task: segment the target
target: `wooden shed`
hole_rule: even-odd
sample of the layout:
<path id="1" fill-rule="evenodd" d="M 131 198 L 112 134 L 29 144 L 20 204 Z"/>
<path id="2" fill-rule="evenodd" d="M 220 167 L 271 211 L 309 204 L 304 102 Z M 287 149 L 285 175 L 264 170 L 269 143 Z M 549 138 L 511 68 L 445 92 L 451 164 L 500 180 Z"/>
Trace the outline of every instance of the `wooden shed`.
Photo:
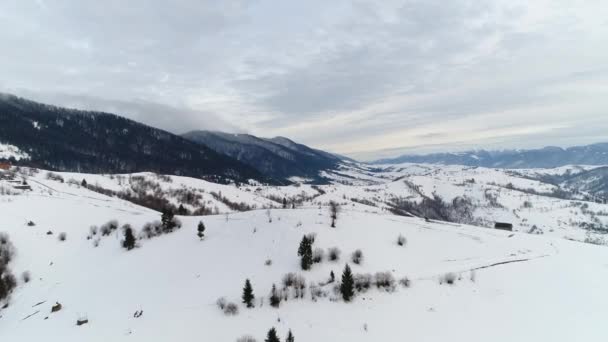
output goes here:
<path id="1" fill-rule="evenodd" d="M 10 170 L 11 166 L 11 164 L 7 162 L 1 162 L 0 160 L 0 170 L 6 170 L 4 171 Z"/>
<path id="2" fill-rule="evenodd" d="M 495 229 L 497 229 L 509 231 L 513 231 L 513 224 L 509 223 L 500 222 L 496 222 L 495 225 Z"/>

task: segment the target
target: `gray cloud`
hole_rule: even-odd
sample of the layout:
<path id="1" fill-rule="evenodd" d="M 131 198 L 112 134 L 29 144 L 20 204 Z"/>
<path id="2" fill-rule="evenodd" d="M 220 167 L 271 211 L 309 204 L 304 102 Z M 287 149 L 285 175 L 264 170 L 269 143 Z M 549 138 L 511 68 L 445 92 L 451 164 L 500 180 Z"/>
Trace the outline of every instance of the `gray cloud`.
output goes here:
<path id="1" fill-rule="evenodd" d="M 265 0 L 200 1 L 190 0 L 169 1 L 26 1 L 10 0 L 0 3 L 0 21 L 9 29 L 1 30 L 0 89 L 61 105 L 114 112 L 176 133 L 196 128 L 244 131 L 267 136 L 286 135 L 310 145 L 364 158 L 396 153 L 476 147 L 532 147 L 566 141 L 570 144 L 587 143 L 593 136 L 602 139 L 598 129 L 608 128 L 602 108 L 608 106 L 608 49 L 605 45 L 608 5 L 602 1 L 441 1 L 437 0 L 335 1 L 278 2 Z"/>

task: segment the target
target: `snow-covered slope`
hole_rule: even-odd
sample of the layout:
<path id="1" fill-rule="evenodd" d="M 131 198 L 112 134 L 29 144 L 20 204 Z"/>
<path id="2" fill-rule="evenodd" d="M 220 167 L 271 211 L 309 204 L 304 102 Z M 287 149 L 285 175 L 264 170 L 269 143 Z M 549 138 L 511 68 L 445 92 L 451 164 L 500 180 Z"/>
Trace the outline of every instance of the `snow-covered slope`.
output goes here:
<path id="1" fill-rule="evenodd" d="M 327 205 L 332 201 L 339 203 L 342 207 L 361 212 L 411 214 L 416 216 L 493 228 L 496 222 L 512 223 L 515 231 L 544 234 L 580 241 L 596 241 L 608 232 L 608 205 L 586 200 L 590 197 L 579 191 L 550 181 L 566 173 L 571 174 L 595 169 L 588 167 L 565 167 L 557 169 L 508 170 L 458 166 L 445 166 L 410 164 L 383 166 L 371 168 L 364 165 L 343 164 L 340 170 L 326 173 L 323 177 L 332 180 L 333 184 L 323 185 L 298 184 L 289 186 L 241 186 L 217 184 L 194 178 L 174 176 L 165 176 L 148 173 L 117 175 L 66 173 L 51 174 L 51 179 L 46 171 L 26 172 L 31 185 L 39 183 L 52 188 L 60 188 L 68 192 L 82 187 L 82 180 L 86 181 L 88 188 L 106 193 L 113 193 L 127 199 L 136 198 L 135 203 L 144 204 L 155 198 L 157 203 L 150 208 L 160 210 L 163 206 L 184 207 L 189 214 L 222 214 L 254 209 L 282 208 L 285 202 L 289 208 L 316 208 Z M 429 206 L 441 206 L 442 212 L 438 213 L 427 210 Z M 136 200 L 145 195 L 146 199 Z M 554 178 L 545 179 L 547 175 Z"/>
<path id="2" fill-rule="evenodd" d="M 422 219 L 367 212 L 358 207 L 344 206 L 335 229 L 330 228 L 327 208 L 309 205 L 299 209 L 271 209 L 202 217 L 180 217 L 184 227 L 172 233 L 138 241 L 139 247 L 128 252 L 120 246 L 120 229 L 106 237 L 93 236 L 89 241 L 89 226 L 102 224 L 112 219 L 131 224 L 139 232 L 144 223 L 159 219 L 161 214 L 125 201 L 96 193 L 77 185 L 47 179 L 39 174 L 27 180 L 33 189 L 22 194 L 0 196 L 1 230 L 8 233 L 18 253 L 10 265 L 14 273 L 31 272 L 31 282 L 20 282 L 7 308 L 0 310 L 0 341 L 233 341 L 248 333 L 261 342 L 269 328 L 276 327 L 283 340 L 290 328 L 298 341 L 489 341 L 606 341 L 608 334 L 602 327 L 608 312 L 608 295 L 600 285 L 608 279 L 608 248 L 548 237 L 436 222 L 426 222 Z M 364 260 L 361 265 L 351 264 L 355 274 L 389 272 L 397 280 L 407 276 L 411 281 L 409 288 L 397 284 L 394 293 L 374 288 L 357 295 L 353 302 L 345 304 L 333 290 L 335 284 L 324 285 L 332 271 L 339 277 L 351 253 L 357 249 L 363 250 Z M 343 252 L 339 261 L 314 264 L 311 271 L 300 271 L 297 250 L 301 237 L 309 233 L 316 234 L 314 248 L 338 247 Z M 294 271 L 305 277 L 307 285 L 304 298 L 285 301 L 277 308 L 269 307 L 268 296 L 273 283 L 280 287 L 282 276 Z M 239 302 L 245 278 L 251 279 L 256 297 L 256 308 L 248 309 Z M 239 304 L 239 315 L 227 317 L 214 305 L 219 296 Z M 207 227 L 203 242 L 196 235 L 196 226 L 201 219 Z M 326 297 L 312 301 L 310 285 L 315 285 Z M 457 276 L 453 286 L 439 280 L 451 271 Z M 407 238 L 406 246 L 397 246 L 396 241 L 400 234 Z M 62 304 L 60 312 L 50 313 L 56 301 Z M 88 324 L 76 327 L 76 320 L 88 318 Z M 243 196 L 248 191 L 235 189 L 231 195 Z M 67 234 L 65 242 L 56 239 L 60 231 Z M 400 183 L 394 182 L 382 186 L 395 187 Z M 304 192 L 317 190 L 302 186 Z M 36 226 L 26 226 L 32 220 Z"/>

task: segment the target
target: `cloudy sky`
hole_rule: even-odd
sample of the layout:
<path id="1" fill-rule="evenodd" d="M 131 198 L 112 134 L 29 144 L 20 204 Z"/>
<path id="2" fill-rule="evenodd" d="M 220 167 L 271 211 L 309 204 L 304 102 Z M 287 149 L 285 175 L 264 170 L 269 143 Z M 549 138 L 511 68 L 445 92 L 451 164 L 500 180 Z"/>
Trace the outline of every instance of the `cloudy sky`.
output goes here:
<path id="1" fill-rule="evenodd" d="M 175 0 L 171 1 L 125 0 L 0 0 L 0 90 L 53 104 L 114 112 L 179 134 L 194 129 L 216 129 L 270 136 L 284 135 L 307 144 L 366 160 L 400 154 L 478 148 L 524 148 L 548 145 L 568 146 L 608 140 L 608 0 L 567 1 L 557 0 L 460 1 L 456 0 L 391 1 Z"/>

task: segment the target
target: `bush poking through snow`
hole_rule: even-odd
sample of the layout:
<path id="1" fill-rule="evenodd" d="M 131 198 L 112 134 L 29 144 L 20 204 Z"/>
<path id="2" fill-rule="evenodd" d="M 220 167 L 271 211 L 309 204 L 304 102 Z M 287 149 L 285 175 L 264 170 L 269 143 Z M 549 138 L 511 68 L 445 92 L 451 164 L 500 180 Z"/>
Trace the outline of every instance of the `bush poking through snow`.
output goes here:
<path id="1" fill-rule="evenodd" d="M 360 265 L 363 261 L 363 252 L 359 249 L 358 249 L 352 254 L 351 258 L 352 262 L 358 265 Z"/>
<path id="2" fill-rule="evenodd" d="M 65 232 L 61 232 L 58 236 L 58 240 L 61 241 L 66 241 L 67 238 L 67 234 Z"/>
<path id="3" fill-rule="evenodd" d="M 22 274 L 22 279 L 23 283 L 29 283 L 31 279 L 31 275 L 29 271 L 24 271 Z"/>
<path id="4" fill-rule="evenodd" d="M 337 247 L 333 247 L 328 249 L 328 260 L 331 261 L 336 262 L 334 261 L 339 261 L 341 253 L 340 249 L 337 248 Z"/>
<path id="5" fill-rule="evenodd" d="M 357 274 L 353 276 L 354 280 L 354 285 L 355 289 L 359 292 L 364 292 L 370 289 L 372 285 L 372 278 L 371 274 Z"/>
<path id="6" fill-rule="evenodd" d="M 257 340 L 253 337 L 250 335 L 244 335 L 236 340 L 236 342 L 257 342 Z"/>
<path id="7" fill-rule="evenodd" d="M 270 295 L 270 305 L 275 308 L 277 308 L 280 306 L 281 298 L 281 297 L 279 293 L 276 288 L 276 286 L 277 285 L 273 284 L 272 289 Z"/>
<path id="8" fill-rule="evenodd" d="M 313 263 L 320 263 L 323 261 L 324 257 L 324 250 L 320 248 L 316 248 L 313 253 L 312 259 L 313 261 Z"/>
<path id="9" fill-rule="evenodd" d="M 440 277 L 440 284 L 444 284 L 453 285 L 456 281 L 458 278 L 458 277 L 455 273 L 451 272 L 449 272 Z"/>
<path id="10" fill-rule="evenodd" d="M 291 273 L 288 273 L 283 276 L 282 283 L 285 288 L 289 288 L 289 287 L 293 286 L 296 280 L 296 275 L 297 274 L 289 272 Z"/>
<path id="11" fill-rule="evenodd" d="M 216 304 L 220 310 L 224 310 L 227 304 L 227 301 L 225 297 L 221 297 L 217 299 Z"/>
<path id="12" fill-rule="evenodd" d="M 238 308 L 237 304 L 233 303 L 227 303 L 224 308 L 224 314 L 230 316 L 234 316 L 238 314 Z"/>
<path id="13" fill-rule="evenodd" d="M 399 280 L 399 284 L 404 287 L 407 288 L 409 288 L 411 286 L 411 282 L 409 278 L 405 277 L 403 277 L 403 278 Z"/>
<path id="14" fill-rule="evenodd" d="M 400 246 L 405 246 L 407 242 L 406 238 L 402 235 L 400 234 L 397 239 L 397 245 Z"/>
<path id="15" fill-rule="evenodd" d="M 118 221 L 116 220 L 111 220 L 104 224 L 100 227 L 100 231 L 102 236 L 108 236 L 114 231 L 118 229 L 119 225 Z"/>
<path id="16" fill-rule="evenodd" d="M 374 276 L 374 284 L 378 289 L 382 289 L 386 291 L 391 292 L 395 290 L 395 280 L 391 272 L 386 271 L 388 272 L 377 272 Z"/>

